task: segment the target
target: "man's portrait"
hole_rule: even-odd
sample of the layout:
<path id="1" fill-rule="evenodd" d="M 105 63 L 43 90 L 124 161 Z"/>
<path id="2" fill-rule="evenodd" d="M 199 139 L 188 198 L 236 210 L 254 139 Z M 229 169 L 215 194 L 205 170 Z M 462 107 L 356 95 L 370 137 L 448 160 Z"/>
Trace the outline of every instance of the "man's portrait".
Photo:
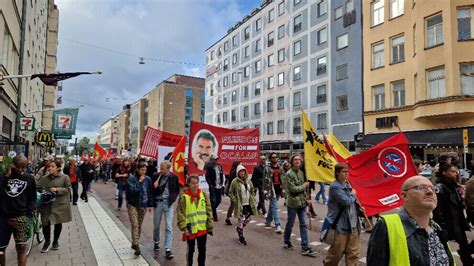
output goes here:
<path id="1" fill-rule="evenodd" d="M 192 145 L 192 156 L 194 161 L 196 165 L 199 170 L 204 170 L 204 165 L 212 159 L 210 158 L 214 158 L 218 156 L 217 151 L 218 153 L 218 143 L 216 138 L 209 130 L 203 129 L 198 131 L 193 140 Z"/>

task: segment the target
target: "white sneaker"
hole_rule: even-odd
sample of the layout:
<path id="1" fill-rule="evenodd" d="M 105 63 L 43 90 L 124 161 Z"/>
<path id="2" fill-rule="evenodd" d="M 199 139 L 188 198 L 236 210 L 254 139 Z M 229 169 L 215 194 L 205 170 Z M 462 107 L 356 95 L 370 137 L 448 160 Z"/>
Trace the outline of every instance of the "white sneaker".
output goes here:
<path id="1" fill-rule="evenodd" d="M 280 225 L 279 225 L 277 226 L 276 227 L 275 232 L 278 234 L 282 234 L 282 229 Z"/>

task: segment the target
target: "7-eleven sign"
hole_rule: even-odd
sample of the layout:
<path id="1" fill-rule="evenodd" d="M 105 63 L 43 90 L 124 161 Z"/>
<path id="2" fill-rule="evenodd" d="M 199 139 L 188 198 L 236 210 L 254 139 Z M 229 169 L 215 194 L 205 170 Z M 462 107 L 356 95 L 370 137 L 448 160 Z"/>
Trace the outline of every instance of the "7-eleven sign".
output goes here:
<path id="1" fill-rule="evenodd" d="M 61 129 L 69 129 L 71 128 L 72 116 L 70 115 L 58 115 L 58 123 L 57 127 Z"/>
<path id="2" fill-rule="evenodd" d="M 35 118 L 33 117 L 23 117 L 21 118 L 20 119 L 20 130 L 23 131 L 33 131 L 34 129 L 35 122 Z"/>

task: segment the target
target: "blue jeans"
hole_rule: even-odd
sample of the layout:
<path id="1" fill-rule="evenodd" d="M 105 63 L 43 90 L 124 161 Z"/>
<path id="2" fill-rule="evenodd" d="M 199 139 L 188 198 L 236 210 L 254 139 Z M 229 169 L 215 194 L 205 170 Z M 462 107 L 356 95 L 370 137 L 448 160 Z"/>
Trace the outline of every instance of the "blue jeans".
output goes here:
<path id="1" fill-rule="evenodd" d="M 302 249 L 304 249 L 308 247 L 307 225 L 306 222 L 306 207 L 303 207 L 298 209 L 287 207 L 288 215 L 287 223 L 286 224 L 284 234 L 284 243 L 286 244 L 291 242 L 290 238 L 291 236 L 292 228 L 294 224 L 296 216 L 298 214 L 300 233 L 301 241 L 301 245 Z"/>
<path id="2" fill-rule="evenodd" d="M 275 226 L 279 226 L 281 224 L 277 206 L 279 198 L 278 196 L 276 197 L 272 197 L 270 200 L 270 202 L 265 224 L 270 224 L 274 218 L 275 224 Z"/>
<path id="3" fill-rule="evenodd" d="M 220 204 L 222 200 L 222 196 L 223 188 L 218 189 L 216 188 L 210 187 L 209 189 L 211 205 L 212 210 L 214 219 L 218 218 L 217 217 L 217 208 Z"/>
<path id="4" fill-rule="evenodd" d="M 326 204 L 328 200 L 325 194 L 325 183 L 323 182 L 318 182 L 318 183 L 320 187 L 320 189 L 318 193 L 316 194 L 315 199 L 317 201 L 319 201 L 320 196 L 322 196 L 323 203 Z"/>
<path id="5" fill-rule="evenodd" d="M 121 208 L 123 201 L 123 195 L 125 190 L 126 184 L 123 184 L 119 182 L 118 184 L 117 182 L 118 198 L 118 208 Z"/>
<path id="6" fill-rule="evenodd" d="M 157 202 L 157 207 L 154 208 L 154 213 L 153 217 L 154 225 L 154 231 L 153 238 L 155 242 L 160 242 L 160 227 L 163 213 L 164 214 L 166 227 L 165 234 L 165 250 L 171 250 L 172 245 L 173 233 L 173 229 L 172 225 L 173 221 L 174 205 L 168 206 L 168 201 L 165 200 Z"/>

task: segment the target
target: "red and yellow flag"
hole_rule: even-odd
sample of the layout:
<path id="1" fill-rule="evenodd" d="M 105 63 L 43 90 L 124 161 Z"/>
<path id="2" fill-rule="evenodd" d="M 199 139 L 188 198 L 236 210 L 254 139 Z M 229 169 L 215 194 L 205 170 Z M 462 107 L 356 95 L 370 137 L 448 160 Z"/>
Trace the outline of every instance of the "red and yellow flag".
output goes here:
<path id="1" fill-rule="evenodd" d="M 103 157 L 105 157 L 107 153 L 105 149 L 103 149 L 96 141 L 94 148 L 94 158 L 96 161 L 100 161 Z"/>
<path id="2" fill-rule="evenodd" d="M 172 159 L 173 173 L 178 176 L 178 179 L 181 186 L 185 186 L 185 175 L 184 171 L 185 165 L 185 152 L 186 140 L 186 136 L 183 136 L 173 151 Z"/>

